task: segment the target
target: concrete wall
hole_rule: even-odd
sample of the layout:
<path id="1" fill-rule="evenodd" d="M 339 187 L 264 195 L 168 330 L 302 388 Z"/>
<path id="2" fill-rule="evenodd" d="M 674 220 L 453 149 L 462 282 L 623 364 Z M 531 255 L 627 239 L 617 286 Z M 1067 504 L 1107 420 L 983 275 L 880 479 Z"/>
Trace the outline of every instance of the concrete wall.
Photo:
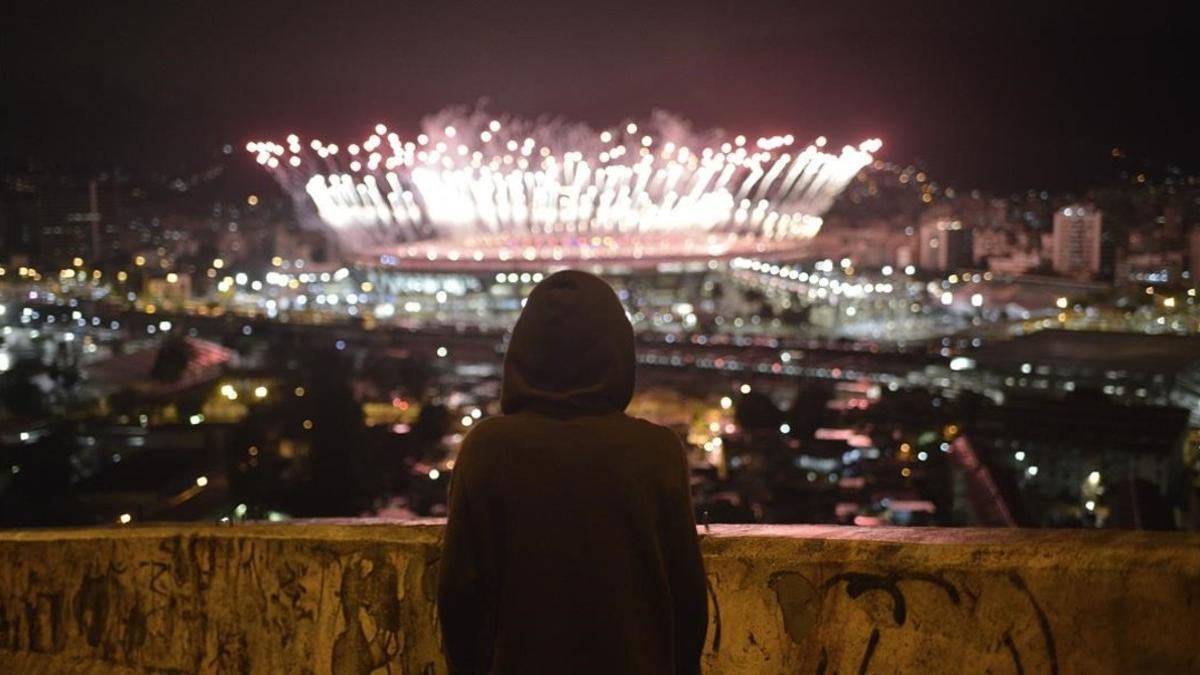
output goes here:
<path id="1" fill-rule="evenodd" d="M 709 674 L 792 673 L 1200 673 L 1200 538 L 1192 535 L 1064 531 L 885 529 L 819 527 L 722 526 L 705 536 L 703 546 L 711 587 L 711 619 L 704 663 Z M 440 528 L 437 524 L 321 523 L 222 527 L 182 525 L 0 533 L 0 673 L 398 673 L 428 675 L 444 672 L 433 604 Z"/>

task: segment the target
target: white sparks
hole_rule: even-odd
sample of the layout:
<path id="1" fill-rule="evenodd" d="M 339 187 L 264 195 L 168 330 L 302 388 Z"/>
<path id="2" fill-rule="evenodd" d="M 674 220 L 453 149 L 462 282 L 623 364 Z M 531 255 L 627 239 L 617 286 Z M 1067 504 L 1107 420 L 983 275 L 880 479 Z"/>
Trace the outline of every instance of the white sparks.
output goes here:
<path id="1" fill-rule="evenodd" d="M 381 261 L 446 259 L 448 250 L 474 250 L 474 259 L 603 259 L 617 256 L 644 257 L 716 256 L 746 251 L 784 250 L 816 235 L 824 212 L 882 144 L 875 138 L 833 154 L 821 150 L 823 137 L 804 148 L 792 147 L 792 135 L 760 138 L 756 152 L 749 152 L 744 135 L 734 138 L 735 148 L 717 132 L 693 132 L 684 120 L 657 112 L 645 124 L 627 122 L 623 138 L 606 131 L 599 134 L 583 125 L 494 118 L 450 109 L 427 118 L 415 143 L 403 140 L 380 123 L 362 144 L 352 144 L 343 163 L 335 145 L 313 140 L 306 145 L 293 135 L 286 140 L 295 154 L 282 164 L 273 158 L 276 142 L 252 142 L 246 146 L 288 191 L 336 232 L 353 251 L 381 255 Z"/>

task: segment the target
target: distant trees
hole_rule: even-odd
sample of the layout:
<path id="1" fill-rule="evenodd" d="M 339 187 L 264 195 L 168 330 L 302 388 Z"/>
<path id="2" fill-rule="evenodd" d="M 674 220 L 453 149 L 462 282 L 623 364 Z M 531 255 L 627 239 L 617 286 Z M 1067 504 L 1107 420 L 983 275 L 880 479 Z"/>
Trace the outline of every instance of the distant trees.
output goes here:
<path id="1" fill-rule="evenodd" d="M 0 493 L 0 527 L 39 527 L 87 524 L 92 515 L 84 512 L 79 503 L 72 480 L 75 471 L 72 464 L 73 445 L 66 429 L 55 429 L 34 443 L 7 448 L 5 469 L 10 474 L 4 478 L 7 485 Z M 9 467 L 9 463 L 17 469 L 14 473 Z"/>
<path id="2" fill-rule="evenodd" d="M 777 433 L 779 427 L 783 420 L 783 414 L 766 395 L 753 391 L 743 395 L 737 405 L 735 412 L 735 418 L 741 428 L 750 433 Z"/>
<path id="3" fill-rule="evenodd" d="M 791 427 L 792 433 L 801 438 L 811 437 L 813 433 L 823 425 L 829 413 L 828 406 L 834 395 L 834 384 L 832 380 L 812 379 L 805 379 L 799 383 L 796 396 L 788 413 L 787 420 Z"/>
<path id="4" fill-rule="evenodd" d="M 150 372 L 150 377 L 159 382 L 168 383 L 178 382 L 186 370 L 194 355 L 194 349 L 184 336 L 174 336 L 162 341 Z"/>
<path id="5" fill-rule="evenodd" d="M 0 395 L 6 409 L 15 416 L 37 419 L 47 413 L 48 403 L 45 382 L 46 368 L 39 360 L 32 358 L 22 358 L 15 363 L 3 377 Z"/>
<path id="6" fill-rule="evenodd" d="M 354 396 L 349 376 L 350 372 L 339 353 L 332 350 L 314 353 L 308 361 L 306 395 L 296 401 L 290 421 L 306 431 L 310 442 L 309 470 L 306 493 L 311 501 L 311 507 L 320 515 L 355 515 L 370 507 L 376 492 L 361 406 Z"/>
<path id="7" fill-rule="evenodd" d="M 246 502 L 255 516 L 267 510 L 279 510 L 303 517 L 355 516 L 370 508 L 386 483 L 386 476 L 379 471 L 367 434 L 360 402 L 355 397 L 353 387 L 354 370 L 338 350 L 281 343 L 279 361 L 295 374 L 289 383 L 262 403 L 252 405 L 248 416 L 231 435 L 228 461 L 236 498 Z M 285 444 L 300 455 L 282 457 L 279 451 Z"/>

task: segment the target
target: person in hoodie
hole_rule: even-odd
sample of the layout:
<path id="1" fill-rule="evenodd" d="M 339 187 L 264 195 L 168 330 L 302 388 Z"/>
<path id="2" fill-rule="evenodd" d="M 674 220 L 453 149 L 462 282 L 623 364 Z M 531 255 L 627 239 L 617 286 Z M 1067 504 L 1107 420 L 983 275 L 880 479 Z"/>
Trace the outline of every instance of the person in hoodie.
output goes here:
<path id="1" fill-rule="evenodd" d="M 707 625 L 707 587 L 693 514 L 686 457 L 680 440 L 670 429 L 624 414 L 633 394 L 635 361 L 633 329 L 616 295 L 602 279 L 576 270 L 551 275 L 534 288 L 513 330 L 504 365 L 501 405 L 503 415 L 483 420 L 465 437 L 454 467 L 438 583 L 438 607 L 448 665 L 453 675 L 493 674 L 660 675 L 697 673 Z"/>

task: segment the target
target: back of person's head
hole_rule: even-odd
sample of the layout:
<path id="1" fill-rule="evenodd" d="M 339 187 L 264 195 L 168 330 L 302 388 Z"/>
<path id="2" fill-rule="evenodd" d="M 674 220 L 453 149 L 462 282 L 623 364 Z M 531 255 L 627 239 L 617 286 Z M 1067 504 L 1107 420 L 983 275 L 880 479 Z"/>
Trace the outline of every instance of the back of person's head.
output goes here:
<path id="1" fill-rule="evenodd" d="M 514 328 L 505 359 L 501 406 L 504 413 L 532 411 L 561 416 L 623 411 L 632 397 L 635 365 L 633 330 L 621 304 L 611 287 L 598 277 L 581 271 L 567 270 L 552 274 L 533 289 Z"/>

